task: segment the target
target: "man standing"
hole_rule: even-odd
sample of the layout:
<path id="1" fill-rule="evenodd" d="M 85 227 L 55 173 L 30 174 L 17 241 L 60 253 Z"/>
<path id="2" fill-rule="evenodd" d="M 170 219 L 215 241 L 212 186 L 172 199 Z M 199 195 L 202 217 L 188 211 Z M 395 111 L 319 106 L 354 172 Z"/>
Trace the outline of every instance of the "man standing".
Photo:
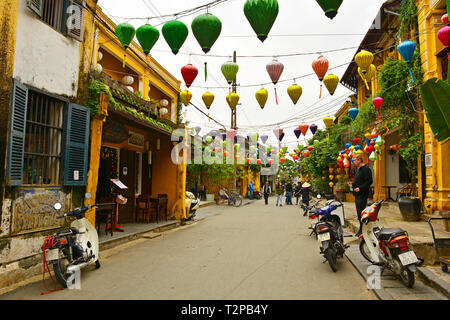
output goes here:
<path id="1" fill-rule="evenodd" d="M 286 204 L 288 205 L 292 205 L 292 200 L 293 190 L 292 181 L 290 181 L 286 184 L 285 188 L 286 192 Z"/>
<path id="2" fill-rule="evenodd" d="M 263 191 L 265 202 L 266 206 L 268 203 L 268 198 L 271 193 L 271 188 L 269 184 L 269 181 L 266 181 L 266 184 L 264 186 L 262 191 Z"/>
<path id="3" fill-rule="evenodd" d="M 361 212 L 366 208 L 369 194 L 370 187 L 373 181 L 371 169 L 366 166 L 363 161 L 363 158 L 361 154 L 356 154 L 353 160 L 356 167 L 356 171 L 354 179 L 352 185 L 353 191 L 358 219 L 360 223 L 359 232 L 354 236 L 358 237 L 361 235 L 362 231 Z"/>
<path id="4" fill-rule="evenodd" d="M 249 193 L 249 197 L 251 201 L 253 198 L 253 192 L 254 188 L 252 182 L 250 181 L 248 189 Z"/>
<path id="5" fill-rule="evenodd" d="M 277 196 L 276 206 L 278 206 L 278 205 L 282 206 L 283 196 L 284 190 L 284 186 L 283 184 L 279 182 L 276 188 L 276 192 Z"/>
<path id="6" fill-rule="evenodd" d="M 294 189 L 294 193 L 296 198 L 296 205 L 298 205 L 300 196 L 301 196 L 301 192 L 302 186 L 301 188 L 301 183 L 299 180 L 298 182 Z"/>

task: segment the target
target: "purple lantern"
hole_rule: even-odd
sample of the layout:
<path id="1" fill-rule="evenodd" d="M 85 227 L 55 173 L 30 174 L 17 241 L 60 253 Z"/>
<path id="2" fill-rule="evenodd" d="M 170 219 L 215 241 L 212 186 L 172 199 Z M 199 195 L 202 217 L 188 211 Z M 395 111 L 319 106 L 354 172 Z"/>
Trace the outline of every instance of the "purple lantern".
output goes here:
<path id="1" fill-rule="evenodd" d="M 301 134 L 301 130 L 299 128 L 295 128 L 297 129 L 294 129 L 294 133 L 297 138 L 298 140 Z"/>
<path id="2" fill-rule="evenodd" d="M 197 136 L 201 130 L 201 127 L 200 126 L 196 126 L 195 129 Z"/>
<path id="3" fill-rule="evenodd" d="M 264 135 L 261 136 L 261 141 L 265 144 L 268 138 L 268 136 L 264 134 Z"/>
<path id="4" fill-rule="evenodd" d="M 318 128 L 319 127 L 315 124 L 311 124 L 309 128 L 313 135 L 314 135 Z"/>
<path id="5" fill-rule="evenodd" d="M 282 132 L 279 138 L 280 143 L 281 142 L 285 135 L 285 134 L 286 133 Z"/>
<path id="6" fill-rule="evenodd" d="M 225 141 L 227 137 L 227 134 L 225 133 L 221 133 L 221 134 L 223 141 Z"/>

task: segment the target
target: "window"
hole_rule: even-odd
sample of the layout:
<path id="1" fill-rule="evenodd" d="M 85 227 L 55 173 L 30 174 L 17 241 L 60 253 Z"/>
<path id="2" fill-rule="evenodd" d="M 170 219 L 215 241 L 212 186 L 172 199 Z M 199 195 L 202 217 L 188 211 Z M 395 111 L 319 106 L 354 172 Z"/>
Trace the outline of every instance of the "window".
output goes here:
<path id="1" fill-rule="evenodd" d="M 84 0 L 27 0 L 27 7 L 31 10 L 44 22 L 56 30 L 64 34 L 77 40 L 82 41 Z"/>
<path id="2" fill-rule="evenodd" d="M 64 101 L 58 98 L 28 87 L 14 79 L 13 84 L 10 111 L 10 121 L 7 160 L 7 184 L 12 186 L 23 185 L 56 185 L 63 184 L 68 186 L 85 185 L 87 180 L 87 172 L 90 120 L 90 112 L 88 108 Z"/>
<path id="3" fill-rule="evenodd" d="M 63 116 L 64 102 L 39 93 L 29 89 L 28 99 L 25 136 L 23 176 L 23 184 L 60 184 L 61 155 L 63 124 Z"/>

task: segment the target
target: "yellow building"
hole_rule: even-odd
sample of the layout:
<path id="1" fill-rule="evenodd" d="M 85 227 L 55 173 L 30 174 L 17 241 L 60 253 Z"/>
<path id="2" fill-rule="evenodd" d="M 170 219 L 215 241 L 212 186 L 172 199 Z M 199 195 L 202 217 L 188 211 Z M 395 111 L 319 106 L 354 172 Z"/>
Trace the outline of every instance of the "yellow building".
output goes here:
<path id="1" fill-rule="evenodd" d="M 442 26 L 441 18 L 446 12 L 446 0 L 419 0 L 415 2 L 418 9 L 418 21 L 420 37 L 420 46 L 422 65 L 422 69 L 424 73 L 424 81 L 432 78 L 436 78 L 446 80 L 448 75 L 448 56 L 446 50 L 437 37 L 437 33 Z M 420 178 L 425 180 L 425 189 L 423 193 L 425 194 L 424 205 L 428 213 L 438 210 L 450 210 L 450 178 L 449 174 L 450 143 L 444 144 L 440 143 L 435 139 L 425 116 L 423 117 L 424 135 L 425 171 L 425 175 L 420 175 Z"/>

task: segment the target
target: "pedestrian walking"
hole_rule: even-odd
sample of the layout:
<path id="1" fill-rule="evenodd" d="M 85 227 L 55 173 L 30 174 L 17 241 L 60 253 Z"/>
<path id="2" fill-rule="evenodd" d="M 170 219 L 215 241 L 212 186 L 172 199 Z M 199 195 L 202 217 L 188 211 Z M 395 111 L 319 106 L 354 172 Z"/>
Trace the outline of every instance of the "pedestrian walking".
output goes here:
<path id="1" fill-rule="evenodd" d="M 285 187 L 286 195 L 286 204 L 288 205 L 292 205 L 292 200 L 293 190 L 292 181 L 291 181 L 287 183 Z"/>
<path id="2" fill-rule="evenodd" d="M 276 188 L 276 192 L 277 196 L 276 206 L 280 205 L 281 207 L 282 205 L 283 199 L 283 195 L 285 191 L 285 188 L 283 184 L 279 182 Z"/>
<path id="3" fill-rule="evenodd" d="M 301 186 L 301 182 L 299 181 L 295 187 L 294 190 L 294 194 L 296 198 L 296 205 L 298 205 L 300 196 L 301 196 L 301 191 L 302 187 Z"/>
<path id="4" fill-rule="evenodd" d="M 248 189 L 249 191 L 249 197 L 251 201 L 253 198 L 253 193 L 254 187 L 251 181 L 250 181 Z"/>
<path id="5" fill-rule="evenodd" d="M 353 194 L 355 197 L 355 203 L 356 207 L 357 215 L 360 225 L 358 233 L 354 236 L 358 237 L 361 235 L 362 231 L 361 212 L 366 208 L 369 194 L 370 187 L 373 181 L 372 177 L 372 173 L 370 168 L 364 164 L 363 158 L 361 154 L 356 154 L 353 159 L 356 167 L 356 171 L 354 179 L 352 184 Z"/>
<path id="6" fill-rule="evenodd" d="M 269 181 L 266 181 L 266 183 L 263 188 L 263 192 L 266 206 L 268 204 L 268 200 L 269 196 L 270 195 L 272 191 L 271 192 L 271 188 L 269 184 Z"/>
<path id="7" fill-rule="evenodd" d="M 301 206 L 304 212 L 304 216 L 305 216 L 307 211 L 307 207 L 309 206 L 310 196 L 311 189 L 310 188 L 311 186 L 312 185 L 307 182 L 304 182 L 302 185 L 301 195 L 302 197 L 302 206 Z"/>

